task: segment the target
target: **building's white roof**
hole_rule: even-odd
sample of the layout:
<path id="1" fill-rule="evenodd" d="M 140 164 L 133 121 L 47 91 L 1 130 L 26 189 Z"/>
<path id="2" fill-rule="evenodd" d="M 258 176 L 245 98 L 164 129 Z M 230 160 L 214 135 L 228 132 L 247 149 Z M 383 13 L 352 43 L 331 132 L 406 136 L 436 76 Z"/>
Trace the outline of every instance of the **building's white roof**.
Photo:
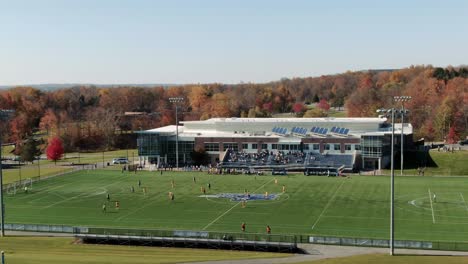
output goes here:
<path id="1" fill-rule="evenodd" d="M 279 135 L 270 131 L 274 126 L 287 127 L 292 127 L 302 123 L 306 126 L 313 126 L 317 124 L 324 127 L 331 127 L 338 123 L 337 126 L 350 128 L 349 136 L 354 137 L 359 137 L 362 135 L 379 135 L 391 133 L 391 131 L 384 131 L 379 128 L 381 123 L 387 122 L 386 118 L 375 117 L 377 118 L 214 118 L 202 121 L 183 121 L 183 125 L 178 125 L 179 137 L 193 138 L 198 137 L 228 137 L 233 138 L 258 137 L 262 138 L 266 137 L 279 138 L 296 138 L 295 136 L 291 137 Z M 141 133 L 162 133 L 175 134 L 176 130 L 176 125 L 171 125 L 140 132 Z M 411 124 L 405 124 L 404 133 L 409 134 L 414 133 Z M 395 124 L 395 134 L 401 133 L 401 124 Z"/>
<path id="2" fill-rule="evenodd" d="M 240 118 L 233 117 L 229 118 L 212 118 L 207 120 L 197 121 L 183 121 L 180 123 L 187 124 L 213 124 L 222 122 L 237 123 L 250 123 L 254 122 L 259 123 L 274 123 L 301 122 L 305 123 L 324 122 L 328 122 L 332 123 L 336 122 L 345 123 L 357 123 L 361 122 L 372 123 L 381 123 L 387 120 L 385 117 L 379 118 L 381 117 L 363 118 L 360 117 L 356 118 L 336 118 L 332 117 L 318 118 Z"/>

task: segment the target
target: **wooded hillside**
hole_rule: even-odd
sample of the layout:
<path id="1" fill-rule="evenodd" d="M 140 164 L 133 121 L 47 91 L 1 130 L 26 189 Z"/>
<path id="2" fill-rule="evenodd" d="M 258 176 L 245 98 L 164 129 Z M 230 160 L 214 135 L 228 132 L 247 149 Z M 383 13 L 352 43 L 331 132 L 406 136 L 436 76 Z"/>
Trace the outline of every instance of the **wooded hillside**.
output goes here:
<path id="1" fill-rule="evenodd" d="M 410 110 L 409 118 L 415 129 L 415 139 L 423 137 L 427 140 L 456 140 L 467 137 L 468 123 L 468 68 L 434 68 L 430 66 L 415 66 L 404 69 L 388 71 L 347 72 L 342 74 L 305 78 L 283 79 L 276 82 L 261 84 L 246 83 L 233 85 L 223 84 L 204 84 L 149 88 L 139 87 L 100 88 L 91 86 L 79 86 L 52 91 L 43 91 L 29 87 L 18 87 L 0 91 L 0 109 L 15 109 L 16 113 L 4 135 L 4 140 L 12 142 L 22 142 L 35 133 L 40 132 L 48 136 L 57 135 L 63 139 L 66 150 L 109 148 L 119 147 L 120 135 L 137 130 L 148 129 L 175 123 L 175 106 L 169 102 L 169 97 L 184 97 L 185 101 L 179 105 L 179 120 L 197 120 L 215 117 L 268 117 L 278 113 L 294 112 L 298 116 L 325 116 L 329 107 L 345 107 L 349 117 L 376 116 L 376 109 L 383 107 L 402 107 L 399 103 L 393 103 L 393 95 L 412 95 L 412 100 L 404 105 Z M 318 102 L 316 109 L 308 109 L 307 105 Z M 138 112 L 129 115 L 125 112 Z"/>

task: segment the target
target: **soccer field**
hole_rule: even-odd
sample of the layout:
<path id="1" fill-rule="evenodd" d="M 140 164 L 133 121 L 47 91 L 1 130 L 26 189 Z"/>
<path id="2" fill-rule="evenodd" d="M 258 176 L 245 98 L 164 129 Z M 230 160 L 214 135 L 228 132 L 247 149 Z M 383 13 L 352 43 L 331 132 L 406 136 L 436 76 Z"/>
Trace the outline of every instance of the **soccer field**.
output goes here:
<path id="1" fill-rule="evenodd" d="M 354 176 L 347 178 L 308 176 L 293 174 L 286 176 L 220 175 L 211 175 L 200 172 L 155 172 L 124 173 L 110 170 L 92 170 L 78 172 L 37 182 L 28 193 L 18 190 L 5 196 L 7 223 L 53 224 L 96 227 L 115 227 L 157 229 L 199 230 L 229 232 L 239 232 L 242 221 L 246 223 L 246 233 L 265 233 L 265 226 L 270 225 L 273 234 L 290 234 L 380 238 L 389 238 L 389 216 L 390 178 L 383 176 Z M 395 240 L 468 241 L 468 179 L 463 177 L 395 177 Z M 246 189 L 252 198 L 243 209 L 241 200 L 222 198 L 218 195 L 243 198 Z M 174 202 L 169 199 L 168 192 L 174 192 Z M 115 201 L 119 201 L 120 209 L 115 209 Z M 201 187 L 206 188 L 206 195 L 202 194 Z M 106 213 L 101 209 L 106 203 Z M 268 199 L 263 198 L 268 191 Z M 108 192 L 111 198 L 107 202 Z M 141 187 L 137 186 L 140 179 Z M 286 190 L 282 192 L 283 184 Z"/>

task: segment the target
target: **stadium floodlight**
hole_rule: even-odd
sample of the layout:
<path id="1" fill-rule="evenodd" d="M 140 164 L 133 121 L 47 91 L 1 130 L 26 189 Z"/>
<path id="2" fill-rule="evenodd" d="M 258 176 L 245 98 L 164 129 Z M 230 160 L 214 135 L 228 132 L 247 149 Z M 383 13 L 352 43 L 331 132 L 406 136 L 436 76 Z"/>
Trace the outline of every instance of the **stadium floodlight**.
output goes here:
<path id="1" fill-rule="evenodd" d="M 182 97 L 170 97 L 168 101 L 174 104 L 175 104 L 176 112 L 175 116 L 176 118 L 176 168 L 180 167 L 179 166 L 179 162 L 178 147 L 178 109 L 178 104 L 184 101 L 184 98 Z"/>
<path id="2" fill-rule="evenodd" d="M 0 226 L 1 224 L 1 231 L 0 233 L 2 237 L 5 236 L 4 227 L 4 215 L 5 211 L 3 199 L 3 185 L 2 164 L 1 148 L 2 144 L 2 132 L 0 129 L 0 207 L 1 221 Z M 7 121 L 10 117 L 14 115 L 14 110 L 4 110 L 0 109 L 0 121 Z"/>
<path id="3" fill-rule="evenodd" d="M 390 255 L 394 255 L 394 134 L 395 128 L 394 130 L 395 120 L 395 113 L 399 111 L 391 107 L 391 109 L 378 109 L 377 112 L 383 114 L 387 116 L 391 116 L 392 129 L 391 142 L 391 187 L 390 194 L 391 192 L 390 211 Z"/>
<path id="4" fill-rule="evenodd" d="M 403 131 L 404 127 L 404 117 L 407 113 L 408 115 L 408 110 L 405 110 L 404 105 L 404 103 L 409 101 L 413 98 L 410 96 L 394 96 L 394 101 L 403 103 L 402 104 L 401 113 L 401 140 L 400 145 L 401 143 L 401 175 L 403 175 L 404 163 L 403 155 L 404 151 L 404 135 Z"/>

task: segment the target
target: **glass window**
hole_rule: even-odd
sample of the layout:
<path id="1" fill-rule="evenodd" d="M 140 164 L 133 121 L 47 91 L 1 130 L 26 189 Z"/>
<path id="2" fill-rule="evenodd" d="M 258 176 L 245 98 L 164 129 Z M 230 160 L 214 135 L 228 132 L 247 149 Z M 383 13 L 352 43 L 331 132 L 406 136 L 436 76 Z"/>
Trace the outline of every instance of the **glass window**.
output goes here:
<path id="1" fill-rule="evenodd" d="M 361 150 L 361 145 L 355 145 L 355 150 Z"/>
<path id="2" fill-rule="evenodd" d="M 325 150 L 330 150 L 330 144 L 325 144 L 324 149 Z"/>
<path id="3" fill-rule="evenodd" d="M 272 144 L 272 149 L 278 149 L 278 144 Z"/>
<path id="4" fill-rule="evenodd" d="M 224 143 L 223 145 L 223 149 L 226 150 L 229 148 L 230 149 L 235 150 L 233 151 L 238 151 L 238 144 L 236 143 Z"/>
<path id="5" fill-rule="evenodd" d="M 345 144 L 345 150 L 347 151 L 351 151 L 351 144 Z"/>
<path id="6" fill-rule="evenodd" d="M 341 144 L 334 144 L 334 150 L 341 150 Z"/>
<path id="7" fill-rule="evenodd" d="M 262 144 L 262 149 L 264 150 L 268 149 L 268 144 Z"/>
<path id="8" fill-rule="evenodd" d="M 248 144 L 247 143 L 243 143 L 242 145 L 242 149 L 248 149 Z"/>
<path id="9" fill-rule="evenodd" d="M 253 145 L 252 143 L 252 149 L 254 150 L 258 149 L 258 144 L 254 143 Z"/>
<path id="10" fill-rule="evenodd" d="M 207 143 L 209 142 L 205 143 L 205 151 L 219 151 L 219 143 Z"/>
<path id="11" fill-rule="evenodd" d="M 320 144 L 313 144 L 313 150 L 319 150 L 320 148 Z"/>

